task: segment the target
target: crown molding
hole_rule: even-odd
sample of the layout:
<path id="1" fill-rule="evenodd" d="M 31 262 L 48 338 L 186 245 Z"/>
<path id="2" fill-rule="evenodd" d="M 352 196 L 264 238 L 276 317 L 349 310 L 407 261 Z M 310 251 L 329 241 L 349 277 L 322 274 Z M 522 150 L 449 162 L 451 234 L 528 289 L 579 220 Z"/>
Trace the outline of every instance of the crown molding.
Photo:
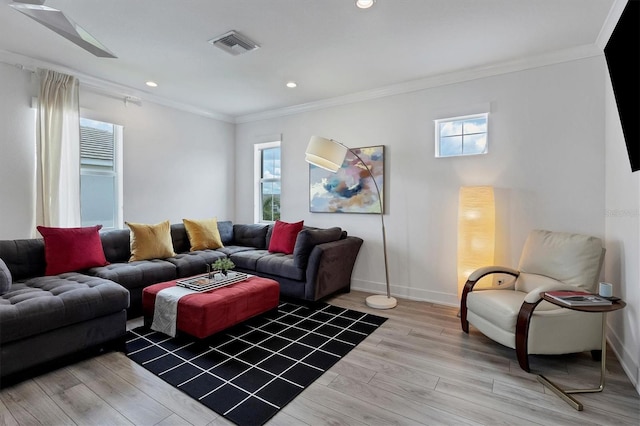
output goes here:
<path id="1" fill-rule="evenodd" d="M 139 104 L 145 101 L 226 122 L 238 124 L 270 119 L 323 109 L 412 92 L 504 74 L 603 55 L 603 50 L 596 43 L 547 53 L 533 57 L 519 58 L 514 60 L 437 75 L 337 97 L 250 114 L 238 116 L 232 116 L 211 111 L 150 94 L 136 89 L 94 77 L 60 65 L 39 60 L 11 52 L 0 50 L 0 61 L 32 72 L 37 68 L 47 68 L 79 77 L 81 86 L 90 90 Z M 609 15 L 613 22 L 612 31 L 624 8 L 626 0 L 616 0 Z M 620 2 L 623 6 L 618 10 Z M 604 34 L 604 27 L 600 34 Z"/>
<path id="2" fill-rule="evenodd" d="M 616 26 L 625 8 L 628 1 L 626 0 L 616 0 L 610 9 L 607 17 L 596 40 L 596 45 L 603 51 Z"/>
<path id="3" fill-rule="evenodd" d="M 93 92 L 107 95 L 113 97 L 122 98 L 124 102 L 132 102 L 140 105 L 145 101 L 190 113 L 230 123 L 235 123 L 234 117 L 228 115 L 210 111 L 187 104 L 175 101 L 123 85 L 91 76 L 61 65 L 40 60 L 23 55 L 3 50 L 0 50 L 0 62 L 15 66 L 20 69 L 27 71 L 34 72 L 38 68 L 43 68 L 75 76 L 80 80 L 80 86 Z"/>
<path id="4" fill-rule="evenodd" d="M 577 47 L 550 52 L 533 57 L 524 58 L 490 65 L 472 68 L 391 85 L 384 87 L 318 101 L 236 117 L 235 122 L 239 124 L 297 114 L 385 97 L 408 93 L 446 85 L 541 67 L 603 55 L 602 50 L 595 45 L 583 45 Z"/>

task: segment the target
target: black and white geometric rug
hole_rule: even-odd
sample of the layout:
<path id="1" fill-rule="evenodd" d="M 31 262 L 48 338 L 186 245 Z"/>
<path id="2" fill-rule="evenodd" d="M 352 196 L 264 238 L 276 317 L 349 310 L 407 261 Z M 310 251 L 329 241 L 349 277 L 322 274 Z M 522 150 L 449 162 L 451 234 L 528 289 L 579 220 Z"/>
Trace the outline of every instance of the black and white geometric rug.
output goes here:
<path id="1" fill-rule="evenodd" d="M 385 322 L 386 318 L 321 303 L 305 306 L 281 301 L 277 311 L 269 312 L 203 340 L 184 335 L 173 338 L 141 326 L 127 333 L 126 355 L 164 380 L 238 425 L 262 425 L 370 334 Z"/>

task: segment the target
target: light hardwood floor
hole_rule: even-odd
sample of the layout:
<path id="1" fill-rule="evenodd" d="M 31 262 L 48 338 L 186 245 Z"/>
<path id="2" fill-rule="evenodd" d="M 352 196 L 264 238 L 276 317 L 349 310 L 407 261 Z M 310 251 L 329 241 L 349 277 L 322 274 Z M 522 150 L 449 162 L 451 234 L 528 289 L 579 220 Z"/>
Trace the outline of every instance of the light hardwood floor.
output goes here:
<path id="1" fill-rule="evenodd" d="M 640 425 L 640 398 L 610 350 L 607 359 L 607 383 L 603 393 L 575 395 L 584 405 L 584 412 L 576 411 L 540 384 L 535 375 L 523 372 L 518 366 L 514 351 L 491 341 L 472 328 L 468 336 L 461 331 L 456 309 L 424 302 L 401 300 L 395 309 L 386 311 L 370 310 L 363 302 L 367 294 L 356 291 L 329 299 L 331 304 L 389 317 L 388 321 L 269 421 L 267 425 L 481 425 Z M 156 377 L 121 354 L 113 351 L 0 390 L 0 425 L 132 424 L 139 425 L 228 425 L 228 421 Z M 599 363 L 592 360 L 589 353 L 531 358 L 532 370 L 568 387 L 593 387 L 599 380 Z M 129 321 L 128 327 L 140 326 L 141 320 Z"/>

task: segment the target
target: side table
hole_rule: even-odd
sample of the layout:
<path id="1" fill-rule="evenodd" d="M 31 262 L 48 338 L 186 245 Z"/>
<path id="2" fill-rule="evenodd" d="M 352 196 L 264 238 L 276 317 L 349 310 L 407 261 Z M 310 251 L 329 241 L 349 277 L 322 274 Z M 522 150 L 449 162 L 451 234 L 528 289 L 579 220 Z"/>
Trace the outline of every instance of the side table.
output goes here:
<path id="1" fill-rule="evenodd" d="M 572 389 L 564 390 L 552 382 L 542 375 L 538 375 L 538 381 L 549 388 L 557 395 L 574 408 L 579 411 L 583 411 L 583 405 L 569 394 L 602 392 L 605 385 L 606 363 L 606 314 L 623 308 L 627 305 L 624 301 L 620 300 L 613 301 L 611 305 L 587 306 L 568 306 L 550 297 L 544 293 L 540 293 L 541 298 L 546 301 L 555 305 L 568 309 L 585 312 L 602 313 L 602 346 L 600 378 L 600 383 L 597 388 L 587 389 Z"/>

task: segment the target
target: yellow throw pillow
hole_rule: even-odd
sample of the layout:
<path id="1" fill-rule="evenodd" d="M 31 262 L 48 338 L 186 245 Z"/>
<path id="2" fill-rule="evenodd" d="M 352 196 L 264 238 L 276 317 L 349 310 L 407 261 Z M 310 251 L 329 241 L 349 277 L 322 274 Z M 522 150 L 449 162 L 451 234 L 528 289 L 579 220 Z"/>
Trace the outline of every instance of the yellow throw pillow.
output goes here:
<path id="1" fill-rule="evenodd" d="M 162 259 L 175 256 L 170 230 L 170 223 L 168 220 L 154 225 L 125 222 L 130 229 L 130 241 L 131 253 L 130 262 L 135 261 L 153 259 Z"/>
<path id="2" fill-rule="evenodd" d="M 223 245 L 217 224 L 217 218 L 210 219 L 197 220 L 189 219 L 182 219 L 191 245 L 191 251 L 210 249 L 215 249 L 223 247 Z"/>

